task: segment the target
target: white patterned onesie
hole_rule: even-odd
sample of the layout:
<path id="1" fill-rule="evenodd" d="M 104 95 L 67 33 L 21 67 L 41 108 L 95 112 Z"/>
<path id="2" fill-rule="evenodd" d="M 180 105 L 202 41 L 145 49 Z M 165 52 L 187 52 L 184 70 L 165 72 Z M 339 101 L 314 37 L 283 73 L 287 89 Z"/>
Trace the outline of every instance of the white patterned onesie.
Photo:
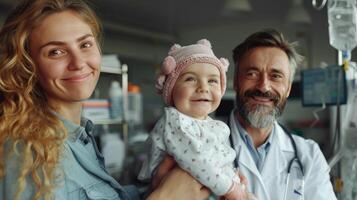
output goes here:
<path id="1" fill-rule="evenodd" d="M 232 164 L 236 156 L 235 151 L 230 147 L 228 139 L 230 132 L 229 127 L 223 122 L 208 117 L 204 120 L 195 119 L 181 113 L 173 107 L 166 107 L 164 115 L 157 123 L 151 133 L 148 141 L 151 146 L 149 158 L 144 164 L 139 175 L 139 180 L 145 180 L 150 179 L 157 166 L 161 163 L 166 154 L 171 155 L 176 161 L 180 167 L 189 173 L 204 185 L 212 190 L 217 195 L 221 196 L 228 192 L 233 182 L 239 183 L 239 178 L 236 174 Z"/>

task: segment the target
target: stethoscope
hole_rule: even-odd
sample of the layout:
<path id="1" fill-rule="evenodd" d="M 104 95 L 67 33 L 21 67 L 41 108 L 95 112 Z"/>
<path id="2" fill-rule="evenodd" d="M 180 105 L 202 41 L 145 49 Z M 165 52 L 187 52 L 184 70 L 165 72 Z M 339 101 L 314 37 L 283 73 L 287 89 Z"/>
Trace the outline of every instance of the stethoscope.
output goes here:
<path id="1" fill-rule="evenodd" d="M 295 141 L 292 135 L 287 129 L 287 128 L 280 124 L 279 123 L 280 126 L 283 130 L 288 136 L 290 140 L 294 150 L 294 156 L 288 163 L 287 176 L 286 180 L 286 184 L 284 192 L 284 196 L 283 200 L 286 200 L 287 198 L 288 184 L 289 184 L 292 166 L 294 162 L 295 161 L 296 161 L 301 171 L 302 175 L 302 180 L 301 189 L 300 191 L 294 190 L 294 193 L 300 195 L 302 200 L 305 198 L 303 198 L 304 188 L 304 169 L 301 161 L 298 156 L 297 152 L 297 146 Z M 234 164 L 237 169 L 239 168 L 239 158 L 240 148 L 239 150 L 236 157 L 234 161 Z M 234 142 L 233 141 L 233 137 L 231 133 L 229 137 L 229 138 L 231 146 L 233 146 Z"/>

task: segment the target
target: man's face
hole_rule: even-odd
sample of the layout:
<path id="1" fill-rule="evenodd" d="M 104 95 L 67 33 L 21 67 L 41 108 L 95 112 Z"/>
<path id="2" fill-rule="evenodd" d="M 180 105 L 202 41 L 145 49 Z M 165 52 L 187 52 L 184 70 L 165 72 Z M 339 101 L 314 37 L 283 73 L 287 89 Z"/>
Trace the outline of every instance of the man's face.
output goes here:
<path id="1" fill-rule="evenodd" d="M 278 48 L 274 47 L 257 47 L 250 50 L 246 53 L 238 64 L 239 69 L 235 77 L 234 88 L 237 94 L 236 99 L 239 114 L 247 123 L 256 128 L 264 128 L 272 125 L 276 118 L 280 116 L 284 108 L 291 89 L 290 75 L 291 71 L 289 60 L 285 52 Z"/>

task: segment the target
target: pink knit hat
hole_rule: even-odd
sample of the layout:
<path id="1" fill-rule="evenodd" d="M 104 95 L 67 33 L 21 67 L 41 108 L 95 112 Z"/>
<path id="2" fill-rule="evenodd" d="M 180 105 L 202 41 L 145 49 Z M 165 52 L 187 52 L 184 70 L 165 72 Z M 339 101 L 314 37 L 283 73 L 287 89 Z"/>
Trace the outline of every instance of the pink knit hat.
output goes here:
<path id="1" fill-rule="evenodd" d="M 228 60 L 224 58 L 218 59 L 214 54 L 212 50 L 210 42 L 206 39 L 201 39 L 195 44 L 190 45 L 181 47 L 180 45 L 176 44 L 171 47 L 168 53 L 168 55 L 164 60 L 162 65 L 161 70 L 157 78 L 155 87 L 158 89 L 158 93 L 162 95 L 164 100 L 167 105 L 171 106 L 173 105 L 172 92 L 174 86 L 181 72 L 187 67 L 195 63 L 207 63 L 211 64 L 215 66 L 219 69 L 221 82 L 222 97 L 224 93 L 226 88 L 226 72 L 228 68 L 229 64 Z"/>

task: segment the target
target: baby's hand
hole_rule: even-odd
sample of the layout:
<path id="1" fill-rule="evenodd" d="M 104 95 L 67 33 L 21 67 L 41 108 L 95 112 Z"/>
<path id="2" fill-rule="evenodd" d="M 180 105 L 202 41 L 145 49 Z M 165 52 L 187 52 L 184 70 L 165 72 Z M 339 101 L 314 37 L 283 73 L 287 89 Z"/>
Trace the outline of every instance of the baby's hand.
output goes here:
<path id="1" fill-rule="evenodd" d="M 227 200 L 249 200 L 249 196 L 247 191 L 245 187 L 245 185 L 239 183 L 233 182 L 232 188 L 224 195 L 224 198 Z"/>

